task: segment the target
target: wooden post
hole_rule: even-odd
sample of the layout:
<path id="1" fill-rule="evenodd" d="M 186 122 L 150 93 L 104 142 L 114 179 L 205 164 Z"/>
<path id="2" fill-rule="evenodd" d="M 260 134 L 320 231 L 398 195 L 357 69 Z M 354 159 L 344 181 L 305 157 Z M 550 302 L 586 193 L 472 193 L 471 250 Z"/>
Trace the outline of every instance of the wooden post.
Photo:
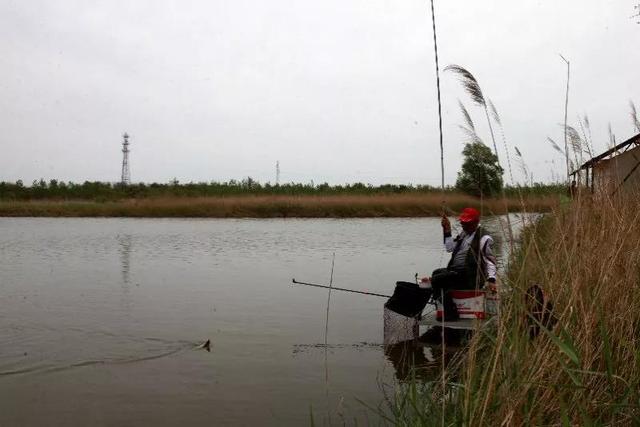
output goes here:
<path id="1" fill-rule="evenodd" d="M 589 178 L 589 167 L 587 167 L 585 171 L 586 177 L 585 181 L 585 185 L 587 189 L 590 187 Z"/>

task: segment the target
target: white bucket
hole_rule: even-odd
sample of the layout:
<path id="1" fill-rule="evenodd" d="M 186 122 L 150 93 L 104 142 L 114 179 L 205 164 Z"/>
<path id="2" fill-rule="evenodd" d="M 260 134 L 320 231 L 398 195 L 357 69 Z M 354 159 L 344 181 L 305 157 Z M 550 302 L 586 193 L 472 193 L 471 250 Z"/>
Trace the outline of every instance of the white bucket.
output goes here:
<path id="1" fill-rule="evenodd" d="M 486 317 L 485 304 L 485 291 L 467 290 L 451 290 L 451 294 L 453 301 L 456 305 L 458 313 L 460 319 L 483 319 Z M 440 302 L 438 302 L 437 309 L 437 316 L 442 317 L 442 306 Z"/>

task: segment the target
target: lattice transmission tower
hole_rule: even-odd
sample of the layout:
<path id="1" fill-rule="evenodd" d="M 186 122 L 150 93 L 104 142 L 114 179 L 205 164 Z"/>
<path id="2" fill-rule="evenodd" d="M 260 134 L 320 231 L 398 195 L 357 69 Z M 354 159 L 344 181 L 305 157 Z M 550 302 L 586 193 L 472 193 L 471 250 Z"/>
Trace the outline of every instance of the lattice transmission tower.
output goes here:
<path id="1" fill-rule="evenodd" d="M 122 165 L 121 184 L 124 185 L 129 185 L 130 183 L 129 153 L 130 152 L 129 147 L 129 135 L 125 132 L 123 135 L 122 151 L 123 155 Z"/>

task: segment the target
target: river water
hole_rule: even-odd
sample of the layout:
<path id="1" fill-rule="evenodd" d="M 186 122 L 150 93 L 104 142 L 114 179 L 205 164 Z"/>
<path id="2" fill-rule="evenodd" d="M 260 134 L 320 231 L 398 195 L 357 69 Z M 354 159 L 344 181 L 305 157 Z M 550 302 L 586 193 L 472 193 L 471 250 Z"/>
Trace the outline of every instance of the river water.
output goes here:
<path id="1" fill-rule="evenodd" d="M 366 407 L 381 405 L 384 385 L 402 375 L 392 355 L 386 356 L 382 345 L 383 298 L 332 292 L 327 339 L 329 348 L 324 348 L 327 290 L 291 285 L 291 279 L 328 284 L 335 251 L 333 285 L 390 294 L 396 280 L 413 280 L 415 272 L 424 275 L 447 262 L 438 219 L 283 219 L 267 220 L 239 219 L 92 219 L 0 218 L 0 425 L 236 425 L 309 425 L 311 412 L 317 424 L 342 424 L 375 419 L 375 414 Z M 499 221 L 492 219 L 485 224 L 500 236 Z M 211 352 L 197 347 L 209 338 Z"/>

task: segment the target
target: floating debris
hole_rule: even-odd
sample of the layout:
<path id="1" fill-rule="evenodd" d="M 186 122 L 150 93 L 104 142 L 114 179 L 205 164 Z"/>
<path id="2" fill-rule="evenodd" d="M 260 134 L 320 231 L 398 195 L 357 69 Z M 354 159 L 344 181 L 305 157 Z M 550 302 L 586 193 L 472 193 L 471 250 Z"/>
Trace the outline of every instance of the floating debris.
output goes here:
<path id="1" fill-rule="evenodd" d="M 211 352 L 211 343 L 210 339 L 207 339 L 204 343 L 200 344 L 197 348 L 201 348 L 206 350 L 207 352 Z"/>

